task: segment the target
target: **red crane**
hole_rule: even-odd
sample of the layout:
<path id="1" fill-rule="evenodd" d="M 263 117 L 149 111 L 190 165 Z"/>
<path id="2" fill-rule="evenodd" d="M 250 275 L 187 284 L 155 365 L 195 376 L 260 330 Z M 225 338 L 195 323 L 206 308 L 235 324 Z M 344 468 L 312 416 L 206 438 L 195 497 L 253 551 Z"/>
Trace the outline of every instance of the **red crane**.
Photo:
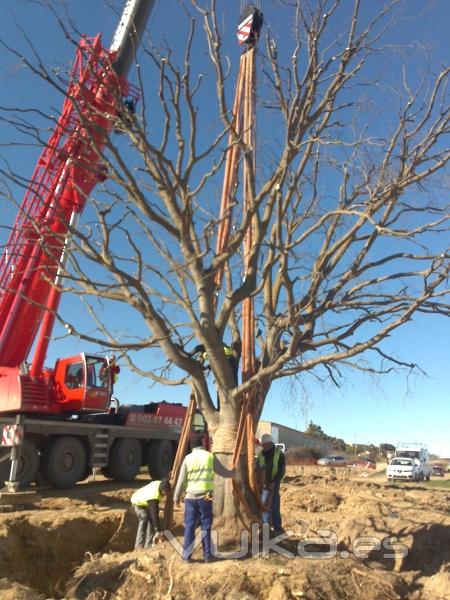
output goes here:
<path id="1" fill-rule="evenodd" d="M 39 159 L 0 263 L 0 412 L 58 413 L 72 411 L 105 409 L 110 401 L 110 390 L 107 384 L 97 387 L 94 394 L 86 386 L 87 378 L 98 377 L 104 360 L 100 357 L 79 355 L 57 361 L 52 371 L 43 367 L 62 290 L 61 280 L 69 249 L 71 231 L 76 227 L 87 200 L 97 182 L 105 179 L 106 173 L 102 160 L 102 152 L 125 99 L 137 100 L 137 90 L 127 82 L 126 76 L 134 58 L 134 52 L 156 0 L 128 0 L 109 51 L 102 46 L 101 35 L 82 39 L 78 47 L 65 100 L 59 120 Z M 75 364 L 85 385 L 75 388 L 70 383 L 70 378 L 77 375 Z M 30 368 L 25 363 L 35 341 L 36 345 Z"/>
<path id="2" fill-rule="evenodd" d="M 183 405 L 163 402 L 116 406 L 108 410 L 111 400 L 111 380 L 104 357 L 82 354 L 56 360 L 53 370 L 43 367 L 62 290 L 62 279 L 70 247 L 70 239 L 90 194 L 97 182 L 107 177 L 102 155 L 109 135 L 125 106 L 133 106 L 138 92 L 125 80 L 141 35 L 156 0 L 128 0 L 109 50 L 103 48 L 100 35 L 80 42 L 61 115 L 53 133 L 39 159 L 4 254 L 0 259 L 0 451 L 0 493 L 5 480 L 8 491 L 16 491 L 38 480 L 58 488 L 69 488 L 87 477 L 92 469 L 101 469 L 103 476 L 124 482 L 132 482 L 145 464 L 151 477 L 157 479 L 168 476 L 187 411 Z M 204 423 L 200 415 L 194 415 L 193 406 L 188 421 L 195 419 L 194 435 L 204 435 Z M 30 368 L 26 362 L 34 342 L 36 344 Z"/>

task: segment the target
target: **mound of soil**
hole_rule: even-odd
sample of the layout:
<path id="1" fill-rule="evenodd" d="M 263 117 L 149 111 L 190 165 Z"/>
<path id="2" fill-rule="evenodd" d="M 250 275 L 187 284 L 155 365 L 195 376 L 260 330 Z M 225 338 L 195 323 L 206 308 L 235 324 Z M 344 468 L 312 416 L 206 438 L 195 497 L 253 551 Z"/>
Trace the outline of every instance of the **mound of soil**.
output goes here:
<path id="1" fill-rule="evenodd" d="M 107 481 L 84 484 L 69 492 L 53 492 L 30 509 L 0 513 L 0 597 L 5 600 L 85 599 L 90 600 L 139 600 L 145 597 L 164 600 L 179 600 L 213 598 L 219 600 L 279 600 L 304 598 L 308 600 L 334 599 L 373 600 L 388 599 L 441 600 L 450 598 L 450 495 L 446 490 L 429 489 L 416 485 L 398 487 L 337 472 L 309 467 L 290 469 L 281 491 L 285 534 L 269 542 L 267 538 L 249 545 L 244 558 L 227 557 L 212 564 L 203 564 L 200 548 L 196 551 L 192 565 L 184 563 L 177 552 L 182 536 L 182 513 L 175 511 L 175 538 L 149 550 L 132 551 L 137 522 L 129 507 L 129 497 L 142 481 L 127 489 Z"/>

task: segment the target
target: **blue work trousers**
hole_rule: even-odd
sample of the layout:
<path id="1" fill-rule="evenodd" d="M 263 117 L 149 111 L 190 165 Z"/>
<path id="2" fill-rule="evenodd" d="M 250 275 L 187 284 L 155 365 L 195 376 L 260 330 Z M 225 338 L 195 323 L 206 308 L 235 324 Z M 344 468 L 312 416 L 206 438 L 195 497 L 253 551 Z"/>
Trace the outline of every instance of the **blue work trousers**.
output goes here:
<path id="1" fill-rule="evenodd" d="M 271 524 L 275 531 L 282 531 L 282 523 L 280 509 L 280 486 L 275 484 L 273 490 L 270 506 L 267 512 L 262 513 L 262 519 L 263 523 Z M 271 491 L 264 489 L 262 492 L 261 500 L 264 505 L 271 493 Z"/>
<path id="2" fill-rule="evenodd" d="M 198 523 L 200 524 L 202 535 L 202 544 L 205 561 L 211 558 L 211 531 L 213 515 L 212 508 L 212 500 L 198 499 L 185 499 L 184 524 L 184 541 L 182 559 L 189 560 L 194 550 L 195 530 Z"/>

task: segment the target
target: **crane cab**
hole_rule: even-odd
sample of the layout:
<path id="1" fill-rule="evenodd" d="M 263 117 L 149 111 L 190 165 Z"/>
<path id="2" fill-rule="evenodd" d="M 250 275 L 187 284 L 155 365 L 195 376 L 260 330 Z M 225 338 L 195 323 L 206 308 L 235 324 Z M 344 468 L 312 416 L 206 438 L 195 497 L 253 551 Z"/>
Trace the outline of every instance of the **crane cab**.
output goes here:
<path id="1" fill-rule="evenodd" d="M 26 366 L 14 367 L 0 367 L 0 415 L 12 412 L 57 415 L 68 413 L 106 411 L 109 406 L 112 389 L 110 376 L 106 359 L 102 357 L 82 353 L 71 357 L 58 359 L 54 369 L 44 369 L 40 376 L 36 377 L 31 376 Z"/>
<path id="2" fill-rule="evenodd" d="M 82 353 L 71 357 L 60 359 L 56 363 L 54 371 L 54 386 L 55 400 L 62 412 L 104 411 L 108 409 L 111 393 L 111 379 L 106 358 Z"/>

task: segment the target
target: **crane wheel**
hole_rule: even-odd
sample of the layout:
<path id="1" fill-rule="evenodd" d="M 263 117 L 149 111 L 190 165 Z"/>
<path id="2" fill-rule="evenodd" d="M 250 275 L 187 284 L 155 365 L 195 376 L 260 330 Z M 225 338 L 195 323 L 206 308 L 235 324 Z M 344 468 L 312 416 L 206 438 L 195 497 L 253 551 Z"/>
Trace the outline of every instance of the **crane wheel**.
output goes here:
<path id="1" fill-rule="evenodd" d="M 82 480 L 86 471 L 87 463 L 87 458 L 86 451 L 81 441 L 75 437 L 71 436 L 62 436 L 51 439 L 47 444 L 44 449 L 42 457 L 42 465 L 41 469 L 43 477 L 48 484 L 59 489 L 67 489 L 73 487 L 78 481 Z"/>
<path id="2" fill-rule="evenodd" d="M 168 440 L 157 440 L 150 442 L 147 454 L 147 461 L 149 474 L 152 479 L 161 479 L 167 477 L 172 467 L 174 459 L 174 448 L 172 442 Z"/>
<path id="3" fill-rule="evenodd" d="M 37 446 L 32 441 L 25 439 L 21 446 L 19 462 L 16 476 L 21 488 L 27 487 L 36 479 L 39 468 L 39 458 Z M 9 480 L 11 462 L 8 458 L 4 458 L 10 454 L 10 448 L 5 448 L 0 451 L 0 459 L 5 459 L 0 461 L 0 488 L 3 487 L 5 481 Z"/>
<path id="4" fill-rule="evenodd" d="M 119 438 L 115 441 L 110 452 L 109 461 L 107 469 L 110 477 L 116 481 L 127 482 L 133 481 L 139 472 L 142 464 L 142 449 L 141 442 L 136 439 Z"/>

